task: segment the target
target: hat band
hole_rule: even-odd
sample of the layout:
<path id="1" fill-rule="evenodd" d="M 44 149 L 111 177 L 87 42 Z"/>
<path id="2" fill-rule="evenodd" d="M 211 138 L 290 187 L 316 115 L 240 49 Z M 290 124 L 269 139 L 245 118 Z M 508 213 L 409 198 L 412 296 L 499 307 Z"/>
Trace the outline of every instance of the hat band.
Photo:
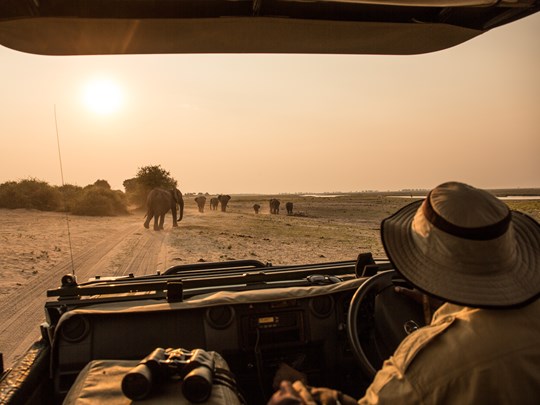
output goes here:
<path id="1" fill-rule="evenodd" d="M 496 223 L 482 227 L 470 228 L 462 227 L 451 223 L 435 212 L 430 201 L 431 191 L 427 197 L 425 203 L 423 206 L 423 213 L 425 217 L 433 226 L 446 233 L 460 238 L 472 240 L 491 240 L 502 236 L 508 229 L 511 222 L 511 212 L 509 209 L 507 215 L 500 221 Z"/>

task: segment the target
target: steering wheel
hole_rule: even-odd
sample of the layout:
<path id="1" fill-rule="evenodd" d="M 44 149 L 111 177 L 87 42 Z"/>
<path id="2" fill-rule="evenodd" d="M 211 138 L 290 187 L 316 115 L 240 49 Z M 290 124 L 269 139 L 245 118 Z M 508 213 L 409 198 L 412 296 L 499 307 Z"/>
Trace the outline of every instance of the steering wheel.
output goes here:
<path id="1" fill-rule="evenodd" d="M 410 298 L 395 292 L 394 287 L 398 285 L 403 286 L 407 285 L 406 281 L 398 276 L 394 269 L 378 273 L 365 281 L 357 290 L 351 300 L 348 312 L 348 339 L 357 361 L 367 377 L 373 378 L 384 362 L 392 354 L 403 339 L 415 330 L 425 325 L 422 306 Z"/>

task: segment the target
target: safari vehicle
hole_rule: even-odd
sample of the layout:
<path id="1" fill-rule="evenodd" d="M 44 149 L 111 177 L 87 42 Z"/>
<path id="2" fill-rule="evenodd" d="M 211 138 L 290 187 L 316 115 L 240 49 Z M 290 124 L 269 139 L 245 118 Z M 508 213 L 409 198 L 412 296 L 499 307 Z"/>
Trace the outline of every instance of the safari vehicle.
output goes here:
<path id="1" fill-rule="evenodd" d="M 306 374 L 312 385 L 332 387 L 359 398 L 377 370 L 405 335 L 424 325 L 421 309 L 408 300 L 394 294 L 391 286 L 404 283 L 386 258 L 374 259 L 369 252 L 352 252 L 350 261 L 272 267 L 260 261 L 234 261 L 174 266 L 156 275 L 78 280 L 70 273 L 59 280 L 59 287 L 48 291 L 45 306 L 46 322 L 40 326 L 42 336 L 16 365 L 2 375 L 0 397 L 1 403 L 18 404 L 61 403 L 66 398 L 97 403 L 126 403 L 120 381 L 146 357 L 146 371 L 166 357 L 163 351 L 155 355 L 155 349 L 185 349 L 185 356 L 174 357 L 175 376 L 188 380 L 184 369 L 196 349 L 219 354 L 214 363 L 233 373 L 224 376 L 212 375 L 213 389 L 223 385 L 230 393 L 209 399 L 214 402 L 264 404 L 273 392 L 272 379 L 280 363 L 286 363 Z M 169 53 L 303 53 L 404 55 L 431 52 L 454 46 L 497 27 L 538 12 L 540 3 L 534 0 L 394 1 L 284 1 L 120 0 L 101 1 L 81 0 L 7 0 L 0 2 L 0 44 L 20 51 L 45 55 L 140 54 Z M 150 403 L 171 394 L 178 399 L 182 382 L 172 377 L 163 382 L 143 372 L 142 394 L 150 384 L 153 391 L 143 399 Z M 208 399 L 196 384 L 194 402 Z M 81 389 L 81 373 L 95 382 Z"/>

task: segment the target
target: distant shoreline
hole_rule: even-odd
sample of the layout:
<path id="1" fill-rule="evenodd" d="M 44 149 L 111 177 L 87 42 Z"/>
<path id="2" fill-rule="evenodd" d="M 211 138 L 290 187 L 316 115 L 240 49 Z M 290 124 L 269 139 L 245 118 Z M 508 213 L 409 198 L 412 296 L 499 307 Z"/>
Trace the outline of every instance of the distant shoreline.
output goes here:
<path id="1" fill-rule="evenodd" d="M 410 189 L 412 190 L 384 191 L 369 190 L 367 191 L 359 191 L 341 192 L 337 191 L 329 192 L 316 192 L 278 193 L 230 193 L 230 195 L 247 197 L 282 196 L 313 197 L 329 197 L 352 196 L 356 195 L 392 197 L 397 196 L 414 196 L 411 198 L 423 198 L 428 194 L 429 190 L 427 189 Z M 540 188 L 517 188 L 513 189 L 485 189 L 498 197 L 523 197 L 535 199 L 540 199 Z M 188 196 L 200 194 L 187 192 L 183 194 Z M 211 193 L 204 193 L 210 195 L 214 195 Z"/>

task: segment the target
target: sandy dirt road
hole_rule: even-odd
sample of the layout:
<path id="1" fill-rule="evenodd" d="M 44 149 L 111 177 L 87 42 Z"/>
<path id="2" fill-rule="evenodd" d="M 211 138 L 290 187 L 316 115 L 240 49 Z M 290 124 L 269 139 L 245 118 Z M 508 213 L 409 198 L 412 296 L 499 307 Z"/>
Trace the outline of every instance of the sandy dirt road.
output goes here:
<path id="1" fill-rule="evenodd" d="M 164 241 L 167 236 L 168 232 L 141 232 L 141 226 L 138 222 L 124 224 L 110 233 L 95 244 L 73 254 L 73 262 L 69 259 L 61 262 L 46 271 L 37 273 L 31 282 L 25 283 L 10 293 L 1 295 L 0 316 L 1 321 L 0 336 L 0 349 L 4 355 L 4 364 L 9 365 L 33 343 L 39 336 L 38 326 L 46 319 L 43 308 L 47 289 L 59 287 L 62 275 L 74 272 L 79 280 L 85 280 L 96 275 L 126 275 L 130 273 L 141 275 L 155 271 L 163 261 Z"/>

